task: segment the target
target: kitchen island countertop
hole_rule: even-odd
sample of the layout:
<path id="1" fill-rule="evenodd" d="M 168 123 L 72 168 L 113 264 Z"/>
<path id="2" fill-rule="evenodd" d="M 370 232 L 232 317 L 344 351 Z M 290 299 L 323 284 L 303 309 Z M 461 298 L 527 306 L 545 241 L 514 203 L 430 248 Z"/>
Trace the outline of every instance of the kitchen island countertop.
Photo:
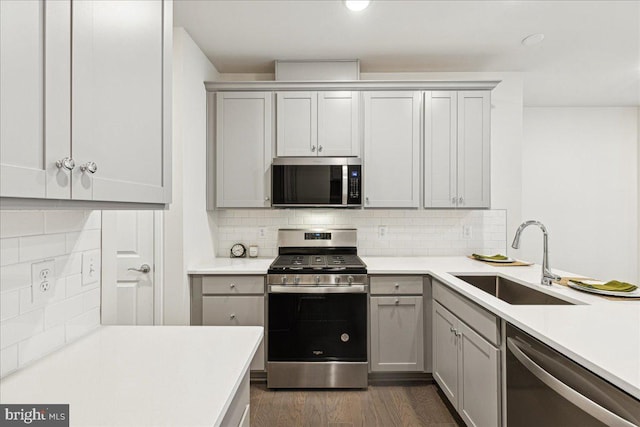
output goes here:
<path id="1" fill-rule="evenodd" d="M 220 425 L 249 369 L 250 363 L 263 337 L 263 327 L 115 326 L 103 326 L 90 334 L 37 361 L 33 364 L 9 375 L 0 381 L 0 399 L 1 403 L 40 404 L 69 404 L 70 426 L 147 426 L 170 425 L 191 426 Z"/>

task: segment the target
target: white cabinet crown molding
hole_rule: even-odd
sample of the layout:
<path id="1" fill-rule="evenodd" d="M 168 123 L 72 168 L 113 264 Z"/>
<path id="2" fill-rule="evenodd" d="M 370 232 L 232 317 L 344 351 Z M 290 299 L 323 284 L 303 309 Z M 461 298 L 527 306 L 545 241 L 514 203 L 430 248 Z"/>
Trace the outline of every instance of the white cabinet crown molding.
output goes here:
<path id="1" fill-rule="evenodd" d="M 498 80 L 456 81 L 432 80 L 400 80 L 396 81 L 378 80 L 360 80 L 356 81 L 255 81 L 239 82 L 235 81 L 227 82 L 205 82 L 205 89 L 210 92 L 231 91 L 309 91 L 315 90 L 322 91 L 338 91 L 399 90 L 492 90 L 502 81 Z"/>

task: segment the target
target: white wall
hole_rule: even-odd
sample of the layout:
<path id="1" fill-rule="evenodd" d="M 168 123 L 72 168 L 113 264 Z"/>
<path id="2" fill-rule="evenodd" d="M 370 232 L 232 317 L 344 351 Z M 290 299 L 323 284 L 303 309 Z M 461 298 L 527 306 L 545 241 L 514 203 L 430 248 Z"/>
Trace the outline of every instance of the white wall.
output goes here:
<path id="1" fill-rule="evenodd" d="M 165 215 L 164 231 L 165 267 L 164 298 L 164 324 L 189 324 L 189 293 L 187 269 L 190 265 L 200 260 L 214 257 L 215 251 L 214 241 L 215 225 L 206 210 L 206 94 L 203 82 L 216 80 L 219 75 L 216 69 L 204 55 L 183 28 L 174 28 L 173 75 L 173 202 Z"/>
<path id="2" fill-rule="evenodd" d="M 635 282 L 640 280 L 638 268 L 638 140 L 638 108 L 571 108 L 536 107 L 524 109 L 524 137 L 522 171 L 522 214 L 525 219 L 538 219 L 546 225 L 550 234 L 550 267 L 587 275 L 601 279 L 619 279 Z M 542 250 L 542 238 L 538 230 L 526 230 L 521 241 L 522 257 L 540 262 Z"/>
<path id="3" fill-rule="evenodd" d="M 100 265 L 96 265 L 96 281 L 82 285 L 82 255 L 90 251 L 95 259 L 100 260 L 101 232 L 101 211 L 1 211 L 0 216 L 0 376 L 3 376 L 44 356 L 98 327 L 100 323 Z M 54 285 L 48 298 L 34 303 L 31 295 L 32 264 L 49 259 L 54 260 Z"/>

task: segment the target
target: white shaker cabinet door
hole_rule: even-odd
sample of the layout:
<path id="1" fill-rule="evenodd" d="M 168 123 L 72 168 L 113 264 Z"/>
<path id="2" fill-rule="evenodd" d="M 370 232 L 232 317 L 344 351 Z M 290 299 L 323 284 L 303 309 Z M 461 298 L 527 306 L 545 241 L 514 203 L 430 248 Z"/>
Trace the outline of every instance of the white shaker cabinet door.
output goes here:
<path id="1" fill-rule="evenodd" d="M 317 136 L 317 127 L 318 123 L 317 110 L 317 92 L 276 92 L 277 104 L 277 157 L 294 156 L 317 156 L 318 149 Z"/>
<path id="2" fill-rule="evenodd" d="M 465 208 L 490 208 L 490 128 L 491 124 L 490 117 L 490 91 L 460 91 L 458 95 L 458 128 L 457 132 L 458 146 L 458 175 L 457 179 L 458 207 Z"/>
<path id="3" fill-rule="evenodd" d="M 424 142 L 425 146 L 424 153 L 424 206 L 440 208 L 445 207 L 455 207 L 457 199 L 457 91 L 432 91 L 424 93 Z"/>
<path id="4" fill-rule="evenodd" d="M 0 197 L 45 198 L 66 199 L 70 198 L 70 159 L 65 162 L 66 168 L 57 168 L 56 161 L 70 156 L 70 81 L 69 77 L 70 45 L 70 1 L 34 1 L 2 0 L 0 4 L 0 98 Z"/>
<path id="5" fill-rule="evenodd" d="M 376 372 L 422 372 L 424 368 L 423 329 L 423 319 L 422 296 L 399 296 L 395 297 L 370 297 L 371 311 L 371 371 Z"/>
<path id="6" fill-rule="evenodd" d="M 221 92 L 217 94 L 216 108 L 216 208 L 261 207 L 269 207 L 270 170 L 272 159 L 272 96 L 270 92 Z"/>
<path id="7" fill-rule="evenodd" d="M 458 328 L 460 333 L 459 340 L 459 397 L 458 412 L 468 426 L 500 426 L 500 373 L 499 369 L 500 357 L 500 351 L 462 322 L 459 322 Z"/>
<path id="8" fill-rule="evenodd" d="M 158 203 L 168 202 L 169 185 L 167 161 L 170 157 L 170 86 L 165 84 L 171 77 L 170 49 L 171 41 L 171 3 L 166 1 L 106 1 L 74 1 L 72 17 L 73 32 L 72 41 L 72 149 L 76 167 L 73 173 L 72 199 L 88 200 Z"/>
<path id="9" fill-rule="evenodd" d="M 363 206 L 373 208 L 419 208 L 420 146 L 420 93 L 411 91 L 364 92 L 364 192 L 365 198 Z"/>
<path id="10" fill-rule="evenodd" d="M 458 408 L 459 389 L 458 372 L 458 337 L 456 333 L 458 323 L 458 319 L 446 309 L 436 302 L 433 302 L 433 334 L 432 338 L 433 352 L 433 375 L 434 379 L 440 386 L 443 392 L 455 408 Z"/>
<path id="11" fill-rule="evenodd" d="M 359 112 L 359 93 L 352 91 L 328 91 L 318 93 L 318 156 L 335 157 L 359 156 L 358 124 Z"/>

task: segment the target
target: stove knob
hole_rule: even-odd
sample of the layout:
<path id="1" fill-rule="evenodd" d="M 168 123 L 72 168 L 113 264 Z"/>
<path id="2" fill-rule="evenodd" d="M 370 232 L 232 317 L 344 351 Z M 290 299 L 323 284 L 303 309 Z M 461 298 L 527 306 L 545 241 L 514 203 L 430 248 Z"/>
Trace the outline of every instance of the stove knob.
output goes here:
<path id="1" fill-rule="evenodd" d="M 338 285 L 339 285 L 341 281 L 341 277 L 340 276 L 336 276 L 338 277 L 335 277 L 335 284 Z"/>
<path id="2" fill-rule="evenodd" d="M 297 276 L 295 277 L 294 278 L 294 284 L 298 285 L 300 282 L 300 278 L 301 277 Z"/>
<path id="3" fill-rule="evenodd" d="M 282 284 L 285 285 L 286 285 L 286 284 L 288 280 L 286 276 L 283 276 L 281 279 Z"/>
<path id="4" fill-rule="evenodd" d="M 316 276 L 315 275 L 314 280 L 317 286 L 318 284 L 319 286 L 320 280 L 320 276 Z"/>
<path id="5" fill-rule="evenodd" d="M 347 280 L 350 286 L 352 284 L 354 280 L 353 276 L 349 276 L 348 275 Z"/>

